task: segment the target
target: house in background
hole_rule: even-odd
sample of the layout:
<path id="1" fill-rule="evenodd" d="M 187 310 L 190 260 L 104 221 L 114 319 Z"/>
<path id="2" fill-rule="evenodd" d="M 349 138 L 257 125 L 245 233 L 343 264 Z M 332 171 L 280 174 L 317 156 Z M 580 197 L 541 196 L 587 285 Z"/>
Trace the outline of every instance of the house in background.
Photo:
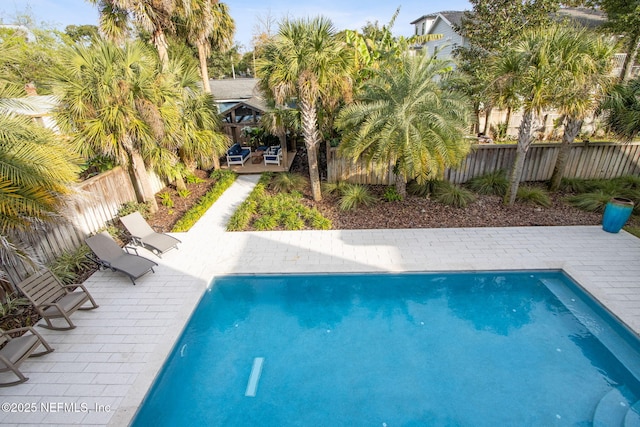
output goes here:
<path id="1" fill-rule="evenodd" d="M 427 53 L 431 55 L 438 49 L 438 57 L 442 59 L 452 59 L 455 48 L 459 46 L 469 46 L 469 41 L 455 30 L 460 26 L 465 11 L 442 11 L 424 15 L 410 23 L 415 26 L 415 35 L 424 35 L 443 34 L 441 39 L 427 42 L 422 45 L 414 47 L 414 49 L 426 49 Z M 588 8 L 570 7 L 560 8 L 555 15 L 556 20 L 567 20 L 590 29 L 596 29 L 606 22 L 606 15 L 601 11 Z M 615 55 L 612 75 L 619 75 L 626 56 L 624 52 Z M 633 76 L 640 75 L 640 67 L 634 67 Z"/>
<path id="2" fill-rule="evenodd" d="M 415 26 L 415 35 L 425 35 L 442 34 L 443 37 L 437 40 L 429 41 L 419 46 L 414 46 L 413 49 L 418 50 L 425 49 L 428 54 L 432 55 L 438 49 L 438 57 L 442 59 L 453 59 L 456 47 L 464 47 L 469 45 L 469 41 L 456 30 L 461 24 L 465 11 L 442 11 L 424 15 L 410 23 Z M 557 20 L 566 20 L 591 29 L 596 29 L 606 22 L 606 16 L 602 11 L 586 8 L 565 7 L 560 9 L 553 17 Z M 561 117 L 556 111 L 550 111 L 543 115 L 543 120 L 538 129 L 540 136 L 547 136 L 559 131 L 554 126 L 554 121 Z M 490 125 L 503 122 L 506 118 L 506 112 L 498 109 L 492 109 L 488 117 L 480 116 L 479 129 L 484 129 L 484 124 L 487 120 Z M 521 119 L 521 112 L 513 111 L 507 131 L 507 135 L 516 135 Z M 612 75 L 616 76 L 620 74 L 626 53 L 615 54 Z M 596 125 L 593 119 L 583 125 L 583 130 L 587 131 L 594 130 Z M 640 67 L 635 66 L 632 72 L 632 76 L 640 75 Z"/>
<path id="3" fill-rule="evenodd" d="M 438 57 L 442 59 L 452 59 L 454 49 L 458 46 L 468 46 L 468 40 L 454 29 L 460 24 L 465 11 L 443 11 L 423 16 L 410 23 L 415 26 L 415 35 L 421 36 L 426 35 L 441 34 L 444 36 L 440 39 L 427 42 L 420 46 L 416 46 L 417 49 L 426 49 L 428 55 L 433 55 L 436 50 L 438 50 Z"/>
<path id="4" fill-rule="evenodd" d="M 261 116 L 266 110 L 266 104 L 264 100 L 257 90 L 258 79 L 248 78 L 243 78 L 239 79 L 224 79 L 220 80 L 210 79 L 211 90 L 219 110 L 222 120 L 224 131 L 233 141 L 242 144 L 246 143 L 246 137 L 241 130 L 246 127 L 250 128 L 259 126 Z"/>

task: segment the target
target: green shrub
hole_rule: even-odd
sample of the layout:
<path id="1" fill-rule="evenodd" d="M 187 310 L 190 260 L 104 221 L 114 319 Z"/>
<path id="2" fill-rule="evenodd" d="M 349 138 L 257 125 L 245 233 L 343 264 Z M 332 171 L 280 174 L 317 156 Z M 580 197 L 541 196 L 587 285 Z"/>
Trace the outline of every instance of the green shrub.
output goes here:
<path id="1" fill-rule="evenodd" d="M 227 231 L 239 231 L 247 229 L 251 220 L 256 213 L 261 201 L 265 198 L 265 190 L 272 177 L 272 173 L 263 173 L 257 184 L 244 202 L 238 207 L 229 220 L 227 224 Z"/>
<path id="2" fill-rule="evenodd" d="M 571 186 L 570 190 L 579 193 L 567 199 L 567 201 L 574 206 L 584 210 L 595 212 L 602 212 L 608 201 L 615 197 L 627 198 L 634 201 L 634 212 L 640 212 L 640 177 L 630 176 L 618 177 L 620 178 L 610 179 L 574 180 L 566 180 Z"/>
<path id="3" fill-rule="evenodd" d="M 205 182 L 204 180 L 200 178 L 193 174 L 189 174 L 185 177 L 185 181 L 190 184 L 197 184 Z"/>
<path id="4" fill-rule="evenodd" d="M 587 184 L 586 180 L 577 178 L 562 178 L 560 186 L 560 190 L 571 193 L 580 193 L 587 192 Z"/>
<path id="5" fill-rule="evenodd" d="M 545 207 L 551 207 L 551 200 L 548 194 L 544 189 L 536 187 L 526 186 L 519 186 L 516 199 L 523 202 L 528 202 L 537 205 Z"/>
<path id="6" fill-rule="evenodd" d="M 68 251 L 59 256 L 54 262 L 49 265 L 49 269 L 65 284 L 72 284 L 77 283 L 78 274 L 83 272 L 93 267 L 94 263 L 87 257 L 92 253 L 88 246 L 84 244 L 74 251 Z"/>
<path id="7" fill-rule="evenodd" d="M 472 179 L 467 183 L 468 188 L 472 191 L 479 194 L 503 196 L 506 194 L 509 184 L 506 174 L 504 170 L 499 170 L 479 176 Z"/>
<path id="8" fill-rule="evenodd" d="M 147 220 L 149 216 L 149 205 L 146 203 L 139 203 L 132 201 L 133 202 L 128 202 L 122 205 L 116 216 L 120 217 L 125 216 L 135 212 L 140 212 L 142 216 Z"/>
<path id="9" fill-rule="evenodd" d="M 385 190 L 383 197 L 387 202 L 399 201 L 403 200 L 403 196 L 398 193 L 396 188 L 394 187 L 396 186 L 388 186 Z"/>
<path id="10" fill-rule="evenodd" d="M 245 200 L 238 208 L 231 217 L 226 227 L 227 231 L 239 231 L 243 230 L 247 228 L 250 222 L 252 217 L 255 213 L 257 205 L 256 201 Z"/>
<path id="11" fill-rule="evenodd" d="M 444 181 L 434 180 L 430 180 L 423 183 L 419 183 L 415 181 L 410 182 L 407 188 L 408 193 L 417 196 L 422 197 L 426 197 L 437 192 L 438 188 L 442 183 Z"/>
<path id="12" fill-rule="evenodd" d="M 621 183 L 614 180 L 602 179 L 596 179 L 592 180 L 585 180 L 586 188 L 586 192 L 601 192 L 606 194 L 610 194 L 612 198 L 613 197 L 618 196 L 623 197 L 625 192 L 627 189 Z"/>
<path id="13" fill-rule="evenodd" d="M 603 212 L 606 205 L 612 198 L 611 194 L 605 193 L 601 191 L 578 194 L 570 197 L 566 200 L 572 205 L 583 210 L 593 212 Z"/>
<path id="14" fill-rule="evenodd" d="M 370 192 L 366 186 L 358 184 L 346 184 L 342 190 L 342 195 L 339 204 L 339 208 L 344 211 L 351 210 L 361 206 L 371 206 L 376 202 L 376 198 Z"/>
<path id="15" fill-rule="evenodd" d="M 295 212 L 288 212 L 284 214 L 282 219 L 284 228 L 288 230 L 300 230 L 304 228 L 305 224 L 301 217 L 300 217 L 299 213 Z"/>
<path id="16" fill-rule="evenodd" d="M 22 297 L 18 297 L 16 293 L 5 295 L 5 302 L 0 303 L 0 318 L 10 315 L 15 314 L 21 309 L 30 305 L 30 303 L 28 299 Z"/>
<path id="17" fill-rule="evenodd" d="M 434 194 L 434 199 L 438 202 L 450 206 L 459 208 L 463 208 L 475 200 L 475 196 L 468 190 L 460 186 L 443 181 L 443 182 L 439 184 Z"/>
<path id="18" fill-rule="evenodd" d="M 332 224 L 330 220 L 322 215 L 317 209 L 313 208 L 309 210 L 307 218 L 308 221 L 310 221 L 311 225 L 314 229 L 327 230 L 332 228 Z"/>
<path id="19" fill-rule="evenodd" d="M 298 203 L 301 196 L 297 194 L 278 193 L 277 195 L 270 197 L 265 197 L 261 200 L 257 209 L 257 212 L 264 215 L 278 215 L 290 211 L 297 210 L 302 206 Z"/>
<path id="20" fill-rule="evenodd" d="M 255 229 L 261 231 L 272 230 L 276 228 L 278 224 L 277 217 L 270 215 L 265 215 L 255 220 L 254 225 Z"/>
<path id="21" fill-rule="evenodd" d="M 187 189 L 182 189 L 177 191 L 180 198 L 186 198 L 190 196 L 191 195 L 191 191 Z"/>
<path id="22" fill-rule="evenodd" d="M 640 190 L 640 176 L 636 176 L 628 175 L 630 176 L 625 176 L 617 178 L 613 180 L 621 186 L 621 187 L 633 190 Z"/>
<path id="23" fill-rule="evenodd" d="M 337 181 L 332 183 L 327 182 L 323 182 L 321 186 L 322 188 L 322 192 L 325 194 L 342 194 L 343 189 L 349 184 L 345 182 L 341 181 Z"/>
<path id="24" fill-rule="evenodd" d="M 163 193 L 159 193 L 158 195 L 161 201 L 161 204 L 168 208 L 172 208 L 174 207 L 174 203 L 169 192 L 164 192 Z"/>
<path id="25" fill-rule="evenodd" d="M 266 192 L 266 187 L 272 182 L 273 174 L 265 172 L 248 197 L 232 215 L 227 225 L 227 231 L 239 231 L 248 229 L 251 224 L 257 230 L 271 230 L 279 227 L 290 230 L 304 229 L 306 225 L 310 227 L 325 229 L 331 228 L 331 222 L 322 216 L 319 211 L 304 206 L 301 202 L 302 194 L 294 190 L 289 193 L 281 192 L 271 197 Z"/>
<path id="26" fill-rule="evenodd" d="M 227 170 L 217 170 L 212 173 L 212 178 L 216 179 L 216 181 L 209 191 L 198 200 L 197 204 L 184 214 L 180 220 L 175 224 L 172 230 L 174 232 L 182 232 L 187 231 L 196 223 L 235 180 L 237 176 L 234 172 Z"/>
<path id="27" fill-rule="evenodd" d="M 100 228 L 97 232 L 98 233 L 105 231 L 112 237 L 117 240 L 124 242 L 126 239 L 126 235 L 123 230 L 115 225 L 111 221 L 104 226 L 104 227 Z"/>
<path id="28" fill-rule="evenodd" d="M 281 192 L 290 192 L 296 190 L 301 190 L 306 186 L 306 181 L 304 177 L 298 174 L 294 173 L 286 172 L 275 174 L 275 176 L 271 182 L 270 186 L 274 191 Z"/>

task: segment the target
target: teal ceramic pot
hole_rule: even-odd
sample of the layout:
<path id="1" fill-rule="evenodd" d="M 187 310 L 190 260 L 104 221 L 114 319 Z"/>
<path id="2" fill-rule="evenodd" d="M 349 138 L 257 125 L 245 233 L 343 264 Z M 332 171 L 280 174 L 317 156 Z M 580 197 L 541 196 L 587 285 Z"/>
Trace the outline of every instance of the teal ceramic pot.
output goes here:
<path id="1" fill-rule="evenodd" d="M 634 204 L 631 200 L 623 198 L 614 198 L 609 202 L 608 202 L 605 208 L 602 225 L 603 226 L 603 230 L 612 233 L 618 233 L 626 223 L 633 210 Z"/>

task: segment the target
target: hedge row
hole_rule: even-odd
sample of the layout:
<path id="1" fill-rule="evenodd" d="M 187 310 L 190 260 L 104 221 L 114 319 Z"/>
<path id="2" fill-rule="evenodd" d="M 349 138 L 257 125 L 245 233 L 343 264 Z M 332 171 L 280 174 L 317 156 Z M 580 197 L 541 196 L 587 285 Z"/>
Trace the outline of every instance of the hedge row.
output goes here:
<path id="1" fill-rule="evenodd" d="M 227 231 L 241 231 L 246 229 L 253 216 L 256 212 L 259 200 L 263 197 L 266 187 L 272 178 L 272 174 L 267 172 L 262 174 L 262 175 L 255 187 L 247 198 L 237 209 L 231 217 L 227 225 Z"/>
<path id="2" fill-rule="evenodd" d="M 197 222 L 235 180 L 237 176 L 234 172 L 227 170 L 216 170 L 211 175 L 212 178 L 217 180 L 210 190 L 198 200 L 197 204 L 184 214 L 180 220 L 173 227 L 172 232 L 186 232 Z"/>

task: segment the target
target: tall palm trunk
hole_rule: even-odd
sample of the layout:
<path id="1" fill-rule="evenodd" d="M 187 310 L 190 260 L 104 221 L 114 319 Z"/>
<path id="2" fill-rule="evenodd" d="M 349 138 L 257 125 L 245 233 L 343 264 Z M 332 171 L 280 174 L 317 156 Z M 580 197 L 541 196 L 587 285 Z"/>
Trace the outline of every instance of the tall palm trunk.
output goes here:
<path id="1" fill-rule="evenodd" d="M 158 52 L 159 58 L 162 65 L 163 70 L 165 70 L 169 64 L 168 49 L 168 44 L 165 33 L 161 29 L 156 29 L 152 37 L 152 41 Z"/>
<path id="2" fill-rule="evenodd" d="M 129 158 L 129 163 L 130 175 L 132 178 L 133 184 L 137 199 L 140 202 L 145 202 L 149 204 L 151 213 L 154 213 L 159 209 L 153 192 L 151 186 L 148 174 L 142 156 L 137 150 L 133 149 L 132 145 L 129 141 L 122 145 L 124 145 Z"/>
<path id="3" fill-rule="evenodd" d="M 505 197 L 505 201 L 509 206 L 513 206 L 515 202 L 526 157 L 529 148 L 533 140 L 533 112 L 529 110 L 525 110 L 519 130 L 516 158 L 511 173 L 509 191 Z"/>
<path id="4" fill-rule="evenodd" d="M 285 166 L 285 169 L 288 165 L 288 153 L 287 148 L 286 133 L 284 129 L 284 128 L 279 127 L 277 131 L 277 135 L 280 142 L 282 157 L 282 161 Z"/>
<path id="5" fill-rule="evenodd" d="M 304 139 L 307 151 L 310 178 L 312 195 L 315 201 L 320 201 L 322 198 L 318 165 L 318 146 L 320 139 L 317 123 L 317 113 L 313 100 L 308 99 L 308 97 L 302 97 L 300 107 Z"/>
<path id="6" fill-rule="evenodd" d="M 620 78 L 623 81 L 627 81 L 631 79 L 631 73 L 637 56 L 640 48 L 640 29 L 636 29 L 630 36 L 629 44 L 627 50 L 627 54 L 621 71 Z"/>
<path id="7" fill-rule="evenodd" d="M 401 168 L 400 161 L 397 161 L 392 171 L 394 175 L 395 179 L 395 187 L 398 194 L 405 198 L 406 198 L 407 194 L 406 188 L 407 184 L 405 175 L 401 172 Z"/>
<path id="8" fill-rule="evenodd" d="M 584 121 L 573 116 L 568 116 L 564 129 L 562 141 L 551 179 L 550 189 L 556 191 L 560 188 L 561 181 L 564 176 L 572 144 L 579 133 Z"/>
<path id="9" fill-rule="evenodd" d="M 492 107 L 490 107 L 485 110 L 485 121 L 484 125 L 483 134 L 486 135 L 490 128 L 489 125 L 490 118 L 492 110 Z"/>
<path id="10" fill-rule="evenodd" d="M 511 119 L 512 112 L 512 108 L 509 106 L 507 109 L 505 121 L 505 136 L 504 134 L 505 140 L 508 136 L 509 132 L 509 126 Z"/>
<path id="11" fill-rule="evenodd" d="M 207 93 L 211 93 L 211 89 L 209 79 L 207 64 L 207 57 L 206 48 L 203 42 L 199 42 L 197 46 L 200 66 L 200 70 L 201 76 L 203 83 L 203 90 Z"/>
<path id="12" fill-rule="evenodd" d="M 473 106 L 473 114 L 475 119 L 474 122 L 471 127 L 471 133 L 477 135 L 479 132 L 480 112 L 480 107 L 478 103 L 474 103 Z"/>

